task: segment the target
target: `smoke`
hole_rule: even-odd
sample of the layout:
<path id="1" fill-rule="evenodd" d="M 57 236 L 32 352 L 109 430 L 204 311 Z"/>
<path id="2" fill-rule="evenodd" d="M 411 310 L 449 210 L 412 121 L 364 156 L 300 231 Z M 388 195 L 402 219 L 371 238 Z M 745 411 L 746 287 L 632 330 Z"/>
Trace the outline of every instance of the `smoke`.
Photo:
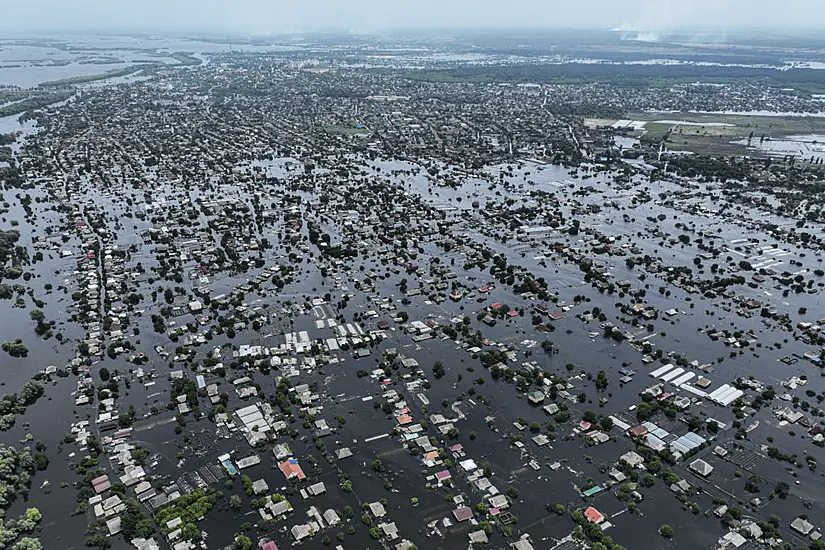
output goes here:
<path id="1" fill-rule="evenodd" d="M 633 40 L 641 42 L 659 42 L 663 40 L 662 36 L 658 33 L 652 32 L 637 32 Z M 625 39 L 623 36 L 623 40 Z"/>
<path id="2" fill-rule="evenodd" d="M 667 35 L 661 32 L 641 29 L 635 27 L 635 25 L 628 21 L 624 21 L 622 24 L 612 29 L 613 32 L 621 33 L 621 40 L 627 41 L 648 42 L 659 42 L 666 39 Z"/>
<path id="3" fill-rule="evenodd" d="M 723 1 L 699 0 L 646 0 L 637 4 L 636 14 L 630 19 L 626 19 L 612 30 L 621 34 L 621 40 L 645 42 L 656 42 L 672 39 L 677 32 L 681 41 L 702 42 L 721 42 L 727 34 L 726 27 L 741 20 L 741 10 L 737 11 L 737 6 Z"/>
<path id="4" fill-rule="evenodd" d="M 627 20 L 625 20 L 618 26 L 610 30 L 614 32 L 630 33 L 634 31 L 633 25 Z"/>

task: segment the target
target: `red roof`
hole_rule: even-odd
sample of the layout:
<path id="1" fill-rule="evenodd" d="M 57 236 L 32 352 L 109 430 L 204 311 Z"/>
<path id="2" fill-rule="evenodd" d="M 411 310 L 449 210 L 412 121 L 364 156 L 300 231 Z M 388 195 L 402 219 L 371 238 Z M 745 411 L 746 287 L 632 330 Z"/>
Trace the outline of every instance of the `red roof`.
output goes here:
<path id="1" fill-rule="evenodd" d="M 95 494 L 100 494 L 107 491 L 112 487 L 112 483 L 110 482 L 108 477 L 100 481 L 98 480 L 92 481 L 92 487 L 95 491 Z"/>
<path id="2" fill-rule="evenodd" d="M 435 475 L 436 479 L 440 481 L 451 479 L 451 473 L 447 470 L 443 470 L 445 471 L 437 472 Z"/>
<path id="3" fill-rule="evenodd" d="M 92 484 L 96 494 L 100 494 L 106 491 L 111 487 L 111 483 L 107 475 L 103 475 L 99 477 L 92 480 Z"/>
<path id="4" fill-rule="evenodd" d="M 631 436 L 640 437 L 648 433 L 648 429 L 642 424 L 633 427 L 628 430 Z"/>
<path id="5" fill-rule="evenodd" d="M 596 524 L 601 523 L 605 518 L 603 514 L 596 509 L 592 507 L 588 507 L 584 513 L 585 517 L 590 521 Z"/>
<path id="6" fill-rule="evenodd" d="M 291 458 L 279 464 L 280 469 L 287 479 L 292 479 L 290 478 L 296 477 L 300 480 L 306 479 L 306 477 L 302 469 L 295 458 Z"/>
<path id="7" fill-rule="evenodd" d="M 468 520 L 473 517 L 473 512 L 471 508 L 464 506 L 466 507 L 461 507 L 453 510 L 453 514 L 456 520 L 460 522 Z"/>
<path id="8" fill-rule="evenodd" d="M 279 550 L 274 542 L 271 541 L 269 542 L 260 543 L 260 550 Z"/>

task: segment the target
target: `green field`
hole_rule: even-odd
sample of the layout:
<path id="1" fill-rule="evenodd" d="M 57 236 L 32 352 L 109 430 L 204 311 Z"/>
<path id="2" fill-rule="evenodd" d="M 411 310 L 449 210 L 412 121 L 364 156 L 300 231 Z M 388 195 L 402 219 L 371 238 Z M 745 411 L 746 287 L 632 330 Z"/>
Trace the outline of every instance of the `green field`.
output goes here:
<path id="1" fill-rule="evenodd" d="M 757 141 L 763 137 L 774 139 L 784 139 L 790 136 L 811 134 L 825 135 L 825 118 L 807 117 L 781 117 L 734 115 L 721 115 L 681 113 L 671 114 L 629 113 L 626 119 L 649 121 L 641 137 L 645 141 L 658 142 L 668 134 L 668 147 L 675 150 L 683 150 L 711 154 L 754 154 L 743 146 L 731 142 L 746 139 L 750 137 Z M 671 121 L 688 122 L 693 124 L 666 123 L 656 121 Z M 727 126 L 719 126 L 715 124 L 724 124 Z"/>
<path id="2" fill-rule="evenodd" d="M 780 116 L 772 117 L 766 116 L 724 115 L 698 114 L 667 114 L 629 113 L 627 119 L 650 121 L 647 127 L 647 133 L 663 135 L 668 129 L 673 128 L 673 132 L 689 133 L 698 135 L 719 136 L 730 137 L 734 139 L 738 137 L 748 137 L 751 131 L 757 137 L 763 134 L 769 137 L 778 138 L 802 134 L 820 134 L 825 133 L 825 118 Z M 734 126 L 706 126 L 658 124 L 656 120 L 664 120 L 683 121 L 701 124 L 729 124 Z"/>

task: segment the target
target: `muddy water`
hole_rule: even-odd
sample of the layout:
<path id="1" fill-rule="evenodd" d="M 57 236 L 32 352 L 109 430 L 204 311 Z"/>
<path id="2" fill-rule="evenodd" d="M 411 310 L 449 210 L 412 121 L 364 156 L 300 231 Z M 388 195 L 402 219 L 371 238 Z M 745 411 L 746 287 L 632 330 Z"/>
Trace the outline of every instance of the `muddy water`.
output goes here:
<path id="1" fill-rule="evenodd" d="M 541 465 L 538 473 L 526 466 L 527 459 L 505 437 L 516 419 L 545 422 L 547 417 L 504 382 L 493 382 L 478 362 L 449 341 L 430 341 L 417 345 L 396 330 L 367 358 L 357 360 L 340 352 L 345 361 L 299 380 L 316 384 L 324 394 L 322 416 L 332 424 L 339 414 L 349 419 L 341 432 L 324 441 L 329 449 L 338 441 L 355 449 L 356 456 L 333 466 L 326 464 L 311 441 L 293 441 L 293 449 L 308 472 L 311 456 L 321 467 L 310 478 L 325 481 L 330 494 L 303 503 L 300 496 L 291 497 L 297 512 L 285 525 L 298 523 L 308 506 L 343 508 L 387 497 L 391 502 L 389 518 L 398 524 L 402 534 L 424 548 L 462 548 L 469 528 L 463 525 L 449 530 L 445 540 L 427 539 L 421 525 L 447 516 L 453 506 L 446 501 L 447 494 L 471 491 L 460 478 L 455 491 L 426 489 L 422 463 L 402 449 L 399 441 L 389 438 L 366 442 L 368 438 L 389 432 L 395 423 L 362 397 L 381 395 L 375 380 L 355 376 L 358 369 L 372 370 L 380 350 L 392 346 L 415 358 L 428 374 L 435 359 L 442 361 L 449 372 L 427 392 L 432 412 L 454 415 L 440 403 L 465 393 L 464 418 L 457 423 L 469 456 L 492 466 L 496 486 L 520 490 L 512 512 L 520 518 L 514 529 L 529 532 L 535 541 L 563 536 L 571 530 L 570 520 L 544 514 L 544 505 L 558 502 L 584 505 L 571 486 L 605 478 L 598 466 L 612 463 L 631 446 L 623 437 L 597 448 L 586 447 L 578 436 L 563 442 L 573 425 L 558 426 L 554 448 L 538 449 L 528 440 L 527 451 Z M 571 406 L 576 420 L 585 408 L 615 414 L 638 402 L 638 392 L 651 383 L 637 351 L 626 344 L 587 335 L 599 331 L 598 323 L 582 324 L 574 314 L 598 306 L 613 319 L 618 295 L 603 294 L 584 284 L 580 268 L 555 257 L 542 266 L 537 257 L 551 254 L 542 242 L 519 246 L 511 236 L 503 242 L 489 241 L 492 249 L 547 280 L 551 291 L 567 302 L 582 294 L 591 301 L 567 313 L 550 336 L 539 334 L 530 326 L 530 314 L 482 330 L 487 338 L 521 348 L 519 362 L 530 360 L 561 377 L 606 370 L 610 379 L 608 404 L 601 409 L 591 383 L 574 378 L 575 392 L 587 391 L 587 402 Z M 682 352 L 702 363 L 723 359 L 712 376 L 715 387 L 748 373 L 773 384 L 793 374 L 817 375 L 817 369 L 804 361 L 787 368 L 776 359 L 807 348 L 791 339 L 781 350 L 761 348 L 730 359 L 730 349 L 698 332 L 700 328 L 754 329 L 767 346 L 782 337 L 764 328 L 758 318 L 745 319 L 720 309 L 720 301 L 687 294 L 672 287 L 670 297 L 657 292 L 662 283 L 650 275 L 646 301 L 661 311 L 673 307 L 683 311 L 672 322 L 659 319 L 653 341 L 657 347 Z M 705 548 L 722 532 L 717 521 L 684 512 L 675 497 L 659 482 L 642 503 L 643 519 L 620 513 L 622 505 L 607 493 L 588 501 L 614 517 L 612 535 L 628 547 L 658 547 L 655 527 L 666 522 L 677 530 L 676 548 Z M 247 446 L 233 438 L 220 441 L 201 457 L 182 447 L 166 410 L 137 424 L 134 437 L 158 458 L 151 470 L 167 483 L 233 449 L 245 455 Z M 648 216 L 668 215 L 660 227 L 665 233 L 678 234 L 676 222 L 700 225 L 706 220 L 651 203 L 632 209 L 636 221 L 624 221 L 613 212 L 586 216 L 583 224 L 628 241 L 674 265 L 690 265 L 697 250 L 659 244 L 661 239 L 638 237 Z M 578 181 L 562 167 L 548 167 L 529 175 L 517 171 L 511 188 L 490 195 L 486 182 L 471 178 L 460 189 L 430 188 L 423 176 L 392 178 L 432 204 L 468 202 L 475 192 L 486 197 L 522 199 L 516 184 L 530 178 L 547 191 L 559 190 L 558 181 L 609 193 L 608 175 Z M 55 450 L 71 421 L 95 416 L 91 408 L 73 408 L 73 377 L 48 386 L 46 395 L 27 415 L 33 435 Z M 165 379 L 171 367 L 150 350 L 157 342 L 173 348 L 167 338 L 153 334 L 148 314 L 133 320 L 141 330 L 139 349 L 148 352 L 159 383 L 147 388 L 134 379 L 128 392 L 122 387 L 118 406 L 122 411 L 132 403 L 143 417 L 152 406 L 164 408 L 169 399 Z M 476 328 L 475 311 L 495 301 L 529 309 L 532 304 L 500 284 L 482 302 L 431 304 L 417 296 L 408 307 L 396 304 L 414 319 L 433 318 L 442 324 L 455 316 L 470 315 Z M 71 348 L 51 350 L 50 343 L 34 346 L 28 359 L 3 362 L 9 386 L 16 387 L 46 364 L 64 365 Z M 222 500 L 204 525 L 214 548 L 229 544 L 242 522 L 254 519 L 248 507 L 232 513 Z M 69 287 L 76 260 L 52 257 L 34 267 L 41 276 L 29 282 L 38 292 L 47 281 Z M 61 541 L 80 547 L 86 517 L 59 521 L 49 514 L 43 538 L 51 544 Z M 801 454 L 810 444 L 771 423 L 768 410 L 756 415 L 764 425 L 752 437 L 775 437 L 783 449 Z M 307 262 L 305 278 L 283 290 L 276 302 L 321 293 L 325 288 L 316 268 Z M 4 340 L 25 331 L 28 341 L 35 342 L 27 310 L 8 312 L 13 323 L 3 325 Z M 791 519 L 801 507 L 801 498 L 810 498 L 808 486 L 801 484 L 788 501 L 769 504 L 784 518 Z M 68 446 L 34 482 L 72 480 L 64 461 Z M 254 480 L 263 476 L 274 490 L 284 485 L 267 452 L 263 463 L 247 472 Z M 71 509 L 72 490 L 53 490 L 52 495 L 32 491 L 32 502 L 57 504 L 60 511 Z M 778 297 L 770 300 L 793 314 L 801 305 L 821 309 L 818 295 Z M 629 271 L 621 257 L 603 257 L 615 280 L 630 279 L 636 287 L 639 268 Z M 462 258 L 455 256 L 457 280 L 473 288 L 488 274 L 464 270 Z M 561 352 L 551 358 L 535 346 L 527 358 L 521 341 L 551 339 Z M 333 336 L 330 329 L 316 330 L 312 315 L 296 317 L 293 330 L 308 330 L 312 338 Z M 68 305 L 64 294 L 47 300 L 46 316 L 64 321 Z M 369 473 L 368 463 L 380 457 L 397 493 L 387 492 L 380 477 Z M 730 411 L 708 404 L 694 407 L 696 413 L 731 422 Z M 352 494 L 338 493 L 336 465 L 349 474 L 356 488 Z M 619 387 L 617 370 L 624 361 L 640 372 L 632 383 Z M 400 275 L 378 282 L 379 294 L 397 299 Z M 359 548 L 372 544 L 356 514 L 356 534 L 344 544 Z M 186 430 L 193 434 L 214 434 L 214 426 L 206 419 L 188 422 Z M 718 224 L 728 242 L 753 233 L 747 228 Z M 474 389 L 492 401 L 492 407 L 470 401 L 468 390 L 474 379 L 486 379 Z M 90 191 L 90 198 L 114 216 L 123 214 L 112 199 L 97 197 Z M 741 484 L 721 470 L 716 483 L 741 495 Z M 249 329 L 238 332 L 232 343 L 239 344 L 261 340 L 262 335 Z M 758 471 L 773 479 L 789 477 L 775 464 L 767 463 Z M 583 248 L 588 236 L 553 235 L 567 245 Z M 347 319 L 369 307 L 361 295 L 343 313 Z M 273 373 L 254 375 L 268 395 L 275 389 Z M 121 358 L 98 363 L 127 374 L 131 367 Z M 248 295 L 247 303 L 275 306 L 272 296 Z M 225 277 L 214 289 L 229 289 L 246 277 Z M 21 240 L 28 243 L 38 230 L 21 223 Z M 6 435 L 12 440 L 20 440 L 27 430 L 21 423 Z M 119 230 L 121 244 L 136 244 L 135 234 Z M 481 220 L 465 231 L 473 238 L 488 241 L 478 230 Z M 385 271 L 374 257 L 365 262 L 365 270 Z M 410 164 L 381 163 L 383 174 Z M 545 463 L 564 459 L 562 470 L 551 471 Z M 417 420 L 421 416 L 419 399 L 409 396 Z M 213 338 L 208 348 L 231 342 L 224 336 Z M 484 417 L 494 415 L 498 433 L 488 428 Z M 432 243 L 422 243 L 428 255 L 441 255 Z M 708 496 L 697 498 L 705 510 L 711 506 Z M 288 536 L 278 531 L 274 536 L 279 543 L 287 542 Z M 421 499 L 418 508 L 408 503 L 411 495 Z M 23 219 L 19 205 L 8 215 Z M 583 204 L 602 200 L 593 197 L 578 198 Z M 232 397 L 230 409 L 246 404 Z M 800 474 L 813 485 L 815 474 Z M 565 215 L 573 209 L 565 195 Z M 178 466 L 178 451 L 187 459 Z M 637 334 L 643 330 L 619 324 Z M 570 374 L 564 366 L 576 365 Z"/>

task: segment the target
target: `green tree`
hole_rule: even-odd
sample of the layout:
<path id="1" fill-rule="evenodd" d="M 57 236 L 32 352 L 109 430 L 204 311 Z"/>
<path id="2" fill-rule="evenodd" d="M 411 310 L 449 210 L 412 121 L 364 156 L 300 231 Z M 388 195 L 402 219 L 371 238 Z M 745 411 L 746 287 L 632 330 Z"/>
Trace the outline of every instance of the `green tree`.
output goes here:
<path id="1" fill-rule="evenodd" d="M 39 540 L 35 538 L 25 537 L 15 543 L 11 548 L 11 550 L 43 550 L 43 547 Z"/>
<path id="2" fill-rule="evenodd" d="M 609 384 L 609 380 L 604 370 L 600 370 L 597 375 L 596 382 L 596 387 L 598 391 L 602 392 L 606 390 Z"/>
<path id="3" fill-rule="evenodd" d="M 38 523 L 41 521 L 42 517 L 41 513 L 38 508 L 33 507 L 27 509 L 25 515 L 26 520 L 34 523 Z"/>

